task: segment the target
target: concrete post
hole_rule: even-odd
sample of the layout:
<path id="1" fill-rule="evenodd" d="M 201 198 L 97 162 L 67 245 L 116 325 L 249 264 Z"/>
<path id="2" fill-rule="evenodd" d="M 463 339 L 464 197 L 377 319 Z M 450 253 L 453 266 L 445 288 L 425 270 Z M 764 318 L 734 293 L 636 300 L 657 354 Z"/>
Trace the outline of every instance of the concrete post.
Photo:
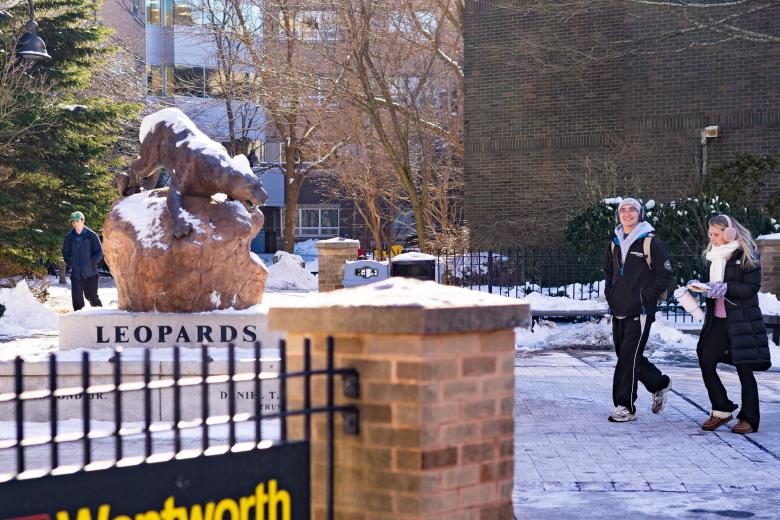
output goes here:
<path id="1" fill-rule="evenodd" d="M 529 324 L 530 308 L 524 301 L 411 279 L 395 278 L 374 284 L 315 295 L 296 306 L 271 308 L 269 316 L 270 328 L 288 331 L 288 366 L 293 370 L 300 368 L 304 337 L 311 339 L 313 369 L 325 366 L 326 336 L 334 336 L 336 367 L 355 367 L 360 373 L 361 397 L 355 400 L 338 399 L 359 406 L 361 435 L 355 437 L 341 435 L 341 419 L 336 421 L 335 468 L 335 518 L 366 519 L 395 519 L 512 518 L 514 371 L 515 345 L 513 327 Z M 326 418 L 318 415 L 312 423 L 312 518 L 325 518 Z M 302 387 L 291 384 L 287 391 L 292 407 L 302 402 Z M 321 381 L 313 385 L 314 405 L 322 404 L 326 389 Z M 300 432 L 300 425 L 290 427 L 293 434 Z"/>
<path id="2" fill-rule="evenodd" d="M 332 239 L 318 241 L 316 245 L 318 249 L 319 257 L 318 280 L 320 292 L 330 291 L 343 288 L 343 278 L 345 262 L 348 260 L 356 260 L 358 255 L 358 250 L 360 246 L 359 241 L 337 237 Z"/>

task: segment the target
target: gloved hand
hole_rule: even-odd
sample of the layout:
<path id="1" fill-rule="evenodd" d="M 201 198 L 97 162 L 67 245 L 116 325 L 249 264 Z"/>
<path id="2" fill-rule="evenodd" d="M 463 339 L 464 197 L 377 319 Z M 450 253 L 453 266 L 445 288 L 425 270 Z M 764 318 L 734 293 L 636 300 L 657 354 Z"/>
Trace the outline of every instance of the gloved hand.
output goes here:
<path id="1" fill-rule="evenodd" d="M 717 298 L 724 297 L 727 291 L 727 283 L 723 282 L 711 282 L 709 285 L 709 290 L 706 297 L 713 298 Z"/>

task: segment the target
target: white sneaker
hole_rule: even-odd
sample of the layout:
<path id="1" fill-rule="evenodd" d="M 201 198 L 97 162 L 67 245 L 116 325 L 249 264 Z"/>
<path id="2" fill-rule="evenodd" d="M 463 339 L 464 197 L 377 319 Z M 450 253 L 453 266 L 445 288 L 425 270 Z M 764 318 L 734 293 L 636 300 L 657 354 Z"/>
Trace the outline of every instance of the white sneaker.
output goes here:
<path id="1" fill-rule="evenodd" d="M 664 408 L 667 400 L 667 394 L 671 388 L 671 379 L 669 379 L 669 382 L 666 387 L 652 394 L 652 412 L 657 414 L 661 412 Z"/>
<path id="2" fill-rule="evenodd" d="M 630 412 L 625 406 L 619 405 L 614 408 L 612 413 L 608 419 L 611 422 L 626 422 L 636 420 L 636 415 Z"/>

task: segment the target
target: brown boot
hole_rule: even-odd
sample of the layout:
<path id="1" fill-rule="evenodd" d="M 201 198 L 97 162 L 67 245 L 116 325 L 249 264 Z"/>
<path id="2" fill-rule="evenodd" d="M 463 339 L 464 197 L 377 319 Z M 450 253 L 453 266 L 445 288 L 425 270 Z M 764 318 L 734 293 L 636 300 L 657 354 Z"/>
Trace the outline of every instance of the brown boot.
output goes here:
<path id="1" fill-rule="evenodd" d="M 754 433 L 755 431 L 753 427 L 747 422 L 742 420 L 738 420 L 737 424 L 730 429 L 733 433 L 745 435 L 744 434 Z"/>
<path id="2" fill-rule="evenodd" d="M 716 417 L 715 415 L 711 415 L 701 426 L 703 430 L 710 431 L 714 430 L 733 419 L 733 415 L 729 415 L 726 417 Z"/>

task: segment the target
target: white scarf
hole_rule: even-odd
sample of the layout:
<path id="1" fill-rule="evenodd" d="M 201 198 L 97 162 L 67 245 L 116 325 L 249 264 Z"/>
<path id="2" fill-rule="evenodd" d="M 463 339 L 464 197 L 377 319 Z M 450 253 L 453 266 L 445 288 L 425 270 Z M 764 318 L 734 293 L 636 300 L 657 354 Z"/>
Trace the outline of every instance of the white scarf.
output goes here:
<path id="1" fill-rule="evenodd" d="M 713 246 L 711 250 L 706 253 L 706 258 L 711 262 L 709 282 L 722 282 L 724 278 L 726 264 L 728 260 L 736 250 L 740 248 L 739 242 L 734 240 L 719 246 Z"/>

